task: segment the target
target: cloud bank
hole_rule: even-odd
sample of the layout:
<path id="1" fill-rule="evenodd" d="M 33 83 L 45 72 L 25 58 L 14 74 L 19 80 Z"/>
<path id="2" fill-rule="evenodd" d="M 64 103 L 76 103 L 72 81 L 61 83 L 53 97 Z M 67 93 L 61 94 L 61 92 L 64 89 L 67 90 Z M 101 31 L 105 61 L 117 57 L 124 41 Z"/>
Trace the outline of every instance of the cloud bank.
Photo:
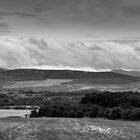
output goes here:
<path id="1" fill-rule="evenodd" d="M 135 37 L 140 36 L 140 0 L 0 0 L 0 21 L 9 25 L 4 27 L 2 23 L 0 26 L 0 33 L 4 34 L 1 28 L 5 28 L 3 29 L 10 32 L 6 32 L 5 34 L 12 35 L 10 34 L 17 35 L 40 35 L 49 37 L 53 39 L 56 38 L 62 40 L 82 40 L 88 37 L 94 39 L 94 37 L 104 39 L 118 39 L 126 37 Z M 93 35 L 91 36 L 85 36 L 87 35 Z"/>
<path id="2" fill-rule="evenodd" d="M 68 42 L 53 40 L 55 41 L 47 41 L 47 39 L 27 38 L 17 38 L 5 37 L 1 37 L 0 40 L 0 67 L 7 68 L 34 68 L 57 69 L 74 69 L 99 71 L 100 70 L 107 70 L 119 68 L 126 69 L 136 70 L 140 70 L 140 41 L 104 41 L 99 41 L 91 42 L 93 41 L 87 42 L 79 42 Z"/>

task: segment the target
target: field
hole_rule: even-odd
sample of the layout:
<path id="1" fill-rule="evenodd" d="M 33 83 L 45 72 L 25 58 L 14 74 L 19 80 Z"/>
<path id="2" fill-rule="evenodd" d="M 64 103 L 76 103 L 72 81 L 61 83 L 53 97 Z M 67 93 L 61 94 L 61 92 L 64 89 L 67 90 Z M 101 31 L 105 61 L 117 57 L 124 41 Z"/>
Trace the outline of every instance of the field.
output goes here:
<path id="1" fill-rule="evenodd" d="M 135 83 L 123 84 L 98 84 L 90 83 L 86 83 L 86 81 L 79 83 L 79 81 L 71 79 L 48 79 L 46 80 L 40 80 L 22 81 L 15 81 L 6 83 L 2 85 L 3 90 L 12 90 L 16 91 L 23 90 L 32 90 L 37 92 L 40 91 L 54 91 L 58 92 L 80 90 L 85 90 L 90 89 L 99 90 L 120 91 L 128 90 L 135 91 L 140 91 L 140 82 Z"/>
<path id="2" fill-rule="evenodd" d="M 39 104 L 39 105 L 43 102 L 50 100 L 57 101 L 70 101 L 70 103 L 79 103 L 82 97 L 86 94 L 89 89 L 99 90 L 118 91 L 130 90 L 135 91 L 140 91 L 140 80 L 139 78 L 123 75 L 118 74 L 110 72 L 96 73 L 79 72 L 73 71 L 51 71 L 29 70 L 13 70 L 0 73 L 1 85 L 3 91 L 9 91 L 3 93 L 9 93 L 12 91 L 18 91 L 22 90 L 22 92 L 15 92 L 15 97 L 13 93 L 8 95 L 8 100 L 15 105 L 24 104 L 24 103 L 31 104 Z M 140 140 L 140 122 L 131 121 L 111 120 L 103 119 L 95 118 L 97 119 L 84 118 L 80 119 L 70 118 L 29 118 L 11 117 L 6 118 L 0 118 L 0 140 Z M 26 99 L 26 103 L 24 96 L 22 99 L 22 94 L 27 90 L 32 90 L 36 92 L 27 91 L 27 94 L 29 94 Z M 23 116 L 23 110 L 19 115 L 15 112 L 10 112 L 10 116 L 12 114 L 16 114 L 12 116 Z M 7 117 L 3 115 L 7 112 L 5 111 L 0 112 L 2 117 Z M 70 91 L 75 91 L 75 90 L 79 92 L 67 92 Z M 6 100 L 2 100 L 4 104 Z M 45 92 L 47 91 L 53 91 L 51 92 Z M 14 96 L 16 100 L 13 100 Z M 7 99 L 7 97 L 4 98 Z"/>
<path id="3" fill-rule="evenodd" d="M 45 80 L 40 80 L 36 81 L 38 80 L 24 81 L 14 81 L 3 84 L 2 87 L 3 90 L 9 90 L 7 91 L 12 90 L 12 91 L 27 90 L 32 90 L 37 92 L 40 91 L 50 91 L 55 92 L 53 91 L 59 92 L 76 90 L 80 90 L 82 88 L 86 88 L 86 89 L 90 87 L 91 89 L 91 85 L 90 84 L 86 85 L 88 84 L 69 84 L 70 81 L 74 81 L 71 79 L 49 79 Z M 92 88 L 94 88 L 93 85 Z"/>
<path id="4" fill-rule="evenodd" d="M 19 110 L 13 109 L 0 109 L 0 118 L 2 118 L 14 116 L 25 117 L 25 114 L 30 114 L 31 112 L 31 110 L 21 110 L 17 109 Z"/>
<path id="5" fill-rule="evenodd" d="M 80 119 L 60 118 L 40 118 L 36 119 L 12 118 L 3 118 L 5 119 L 0 119 L 0 140 L 139 140 L 140 138 L 140 122 L 117 121 L 101 119 L 92 119 L 86 118 Z"/>

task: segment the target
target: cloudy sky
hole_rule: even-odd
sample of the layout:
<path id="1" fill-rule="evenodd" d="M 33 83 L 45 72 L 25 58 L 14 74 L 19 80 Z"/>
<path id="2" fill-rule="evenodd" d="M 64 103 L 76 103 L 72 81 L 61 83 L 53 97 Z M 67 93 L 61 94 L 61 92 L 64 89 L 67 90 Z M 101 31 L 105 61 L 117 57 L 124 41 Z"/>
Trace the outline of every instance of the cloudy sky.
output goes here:
<path id="1" fill-rule="evenodd" d="M 119 68 L 125 69 L 140 70 L 140 0 L 0 0 L 0 67 L 9 68 L 23 68 L 27 67 L 36 68 L 50 68 L 61 69 L 65 68 L 72 69 L 97 70 L 107 70 Z"/>

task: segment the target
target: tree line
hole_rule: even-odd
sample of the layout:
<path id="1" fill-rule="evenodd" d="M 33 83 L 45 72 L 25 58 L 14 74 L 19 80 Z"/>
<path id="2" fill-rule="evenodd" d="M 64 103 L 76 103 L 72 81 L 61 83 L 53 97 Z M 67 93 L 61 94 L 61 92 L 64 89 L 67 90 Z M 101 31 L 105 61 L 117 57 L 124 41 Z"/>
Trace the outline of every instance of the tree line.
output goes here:
<path id="1" fill-rule="evenodd" d="M 98 117 L 102 117 L 110 119 L 116 119 L 135 120 L 140 120 L 140 93 L 136 92 L 126 91 L 128 92 L 110 92 L 106 91 L 104 92 L 100 92 L 96 91 L 89 94 L 87 94 L 81 99 L 79 103 L 77 103 L 73 104 L 72 102 L 58 101 L 48 101 L 43 104 L 40 108 L 38 112 L 34 110 L 31 112 L 30 117 L 60 117 L 77 118 L 88 117 L 93 118 Z"/>

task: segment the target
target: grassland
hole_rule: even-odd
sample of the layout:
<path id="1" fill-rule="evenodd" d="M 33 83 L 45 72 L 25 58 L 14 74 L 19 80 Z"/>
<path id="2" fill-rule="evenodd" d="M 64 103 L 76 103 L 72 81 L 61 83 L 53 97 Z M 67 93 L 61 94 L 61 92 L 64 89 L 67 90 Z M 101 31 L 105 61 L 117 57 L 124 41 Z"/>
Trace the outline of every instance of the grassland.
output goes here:
<path id="1" fill-rule="evenodd" d="M 46 80 L 39 80 L 23 81 L 15 81 L 7 83 L 6 83 L 1 87 L 6 90 L 6 89 L 9 90 L 9 89 L 12 90 L 26 90 L 41 91 L 53 91 L 58 89 L 59 92 L 62 88 L 62 91 L 67 88 L 67 84 L 63 85 L 61 84 L 66 83 L 67 83 L 72 80 L 68 79 L 48 79 Z"/>
<path id="2" fill-rule="evenodd" d="M 36 87 L 47 86 L 60 85 L 62 83 L 72 81 L 68 79 L 47 79 L 47 80 L 33 81 L 18 81 L 12 82 L 8 84 L 3 86 L 5 88 L 21 88 L 32 87 Z"/>
<path id="3" fill-rule="evenodd" d="M 92 89 L 96 90 L 100 90 L 105 91 L 103 90 L 114 91 L 123 91 L 127 90 L 136 91 L 140 91 L 140 82 L 135 83 L 123 84 L 102 84 L 86 83 L 86 81 L 83 81 L 83 83 L 81 79 L 81 83 L 78 83 L 79 81 L 71 79 L 49 79 L 45 80 L 40 80 L 22 81 L 15 81 L 6 83 L 2 85 L 2 89 L 5 90 L 11 90 L 15 91 L 24 90 L 32 90 L 37 92 L 41 91 L 45 91 L 60 92 L 67 91 L 84 90 Z"/>
<path id="4" fill-rule="evenodd" d="M 30 114 L 31 112 L 31 110 L 21 110 L 17 109 L 19 110 L 13 109 L 0 109 L 0 118 L 2 118 L 14 116 L 25 117 L 25 114 Z"/>
<path id="5" fill-rule="evenodd" d="M 102 119 L 92 119 L 86 118 L 80 119 L 60 118 L 37 118 L 33 119 L 15 118 L 7 118 L 3 119 L 0 119 L 0 140 L 139 140 L 140 138 L 140 122 L 119 121 L 106 120 Z"/>

